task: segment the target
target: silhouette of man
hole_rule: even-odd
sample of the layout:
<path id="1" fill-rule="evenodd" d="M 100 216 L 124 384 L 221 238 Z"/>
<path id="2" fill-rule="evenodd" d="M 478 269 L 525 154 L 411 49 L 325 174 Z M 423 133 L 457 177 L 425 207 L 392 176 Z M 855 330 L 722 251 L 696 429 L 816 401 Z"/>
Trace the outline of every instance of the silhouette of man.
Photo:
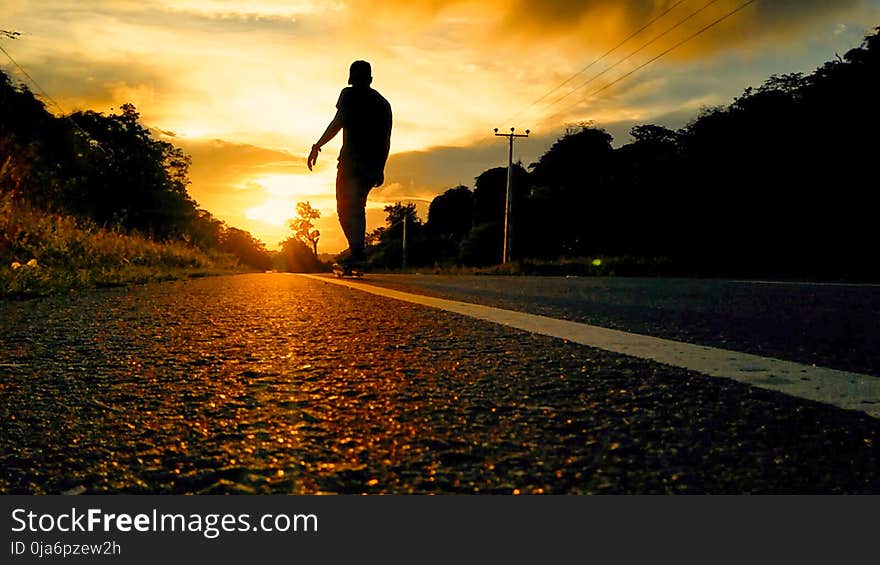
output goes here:
<path id="1" fill-rule="evenodd" d="M 338 159 L 336 187 L 337 210 L 340 223 L 349 245 L 348 258 L 339 261 L 349 267 L 362 265 L 364 258 L 364 246 L 366 226 L 365 207 L 370 189 L 384 184 L 384 169 L 389 154 L 392 123 L 392 114 L 389 102 L 378 92 L 371 87 L 372 80 L 370 63 L 359 60 L 351 64 L 348 82 L 350 86 L 343 89 L 336 104 L 337 112 L 321 137 L 312 147 L 307 163 L 310 171 L 314 165 L 322 146 L 335 137 L 339 130 L 343 130 L 343 142 Z"/>

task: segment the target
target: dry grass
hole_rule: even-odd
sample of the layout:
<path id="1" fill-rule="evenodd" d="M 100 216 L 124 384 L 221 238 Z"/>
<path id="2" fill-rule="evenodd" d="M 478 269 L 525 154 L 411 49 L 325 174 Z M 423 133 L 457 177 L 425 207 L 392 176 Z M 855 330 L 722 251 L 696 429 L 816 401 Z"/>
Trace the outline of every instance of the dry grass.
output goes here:
<path id="1" fill-rule="evenodd" d="M 68 216 L 39 211 L 8 196 L 0 196 L 0 297 L 27 297 L 57 293 L 79 288 L 118 285 L 231 272 L 235 270 L 235 261 L 220 253 L 210 255 L 183 242 L 156 242 L 141 236 L 121 233 L 87 224 Z"/>

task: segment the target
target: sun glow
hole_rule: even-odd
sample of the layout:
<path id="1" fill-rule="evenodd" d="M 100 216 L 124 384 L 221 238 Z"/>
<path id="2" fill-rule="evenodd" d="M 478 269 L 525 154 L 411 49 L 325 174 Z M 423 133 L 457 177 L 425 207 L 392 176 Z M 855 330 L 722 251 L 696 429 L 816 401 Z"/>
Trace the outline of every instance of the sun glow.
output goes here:
<path id="1" fill-rule="evenodd" d="M 333 212 L 333 205 L 327 194 L 332 194 L 334 179 L 331 170 L 309 174 L 269 174 L 247 180 L 242 188 L 246 190 L 259 190 L 264 197 L 260 204 L 246 209 L 245 215 L 248 219 L 276 226 L 285 226 L 290 219 L 294 217 L 297 202 L 309 201 L 313 207 L 321 210 L 323 216 Z"/>
<path id="2" fill-rule="evenodd" d="M 294 216 L 295 204 L 294 199 L 276 198 L 269 198 L 259 205 L 246 210 L 245 216 L 249 219 L 276 226 L 283 226 Z"/>

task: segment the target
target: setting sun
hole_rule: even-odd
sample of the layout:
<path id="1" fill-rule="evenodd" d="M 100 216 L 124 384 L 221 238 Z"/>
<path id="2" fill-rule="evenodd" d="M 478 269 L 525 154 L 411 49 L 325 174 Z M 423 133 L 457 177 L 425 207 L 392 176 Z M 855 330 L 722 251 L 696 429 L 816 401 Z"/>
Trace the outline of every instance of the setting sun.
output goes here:
<path id="1" fill-rule="evenodd" d="M 272 226 L 284 226 L 291 217 L 291 210 L 295 208 L 295 202 L 290 199 L 283 199 L 279 198 L 267 200 L 260 205 L 246 210 L 246 216 L 247 218 L 268 224 Z"/>
<path id="2" fill-rule="evenodd" d="M 289 236 L 290 232 L 288 223 L 296 215 L 296 203 L 301 202 L 309 202 L 311 206 L 322 213 L 318 223 L 323 232 L 329 232 L 330 237 L 322 240 L 322 248 L 336 249 L 345 247 L 344 238 L 333 239 L 335 219 L 335 200 L 327 196 L 328 188 L 336 181 L 332 170 L 309 175 L 299 174 L 270 174 L 247 180 L 242 186 L 242 190 L 257 191 L 264 195 L 264 200 L 257 205 L 246 209 L 245 217 L 254 222 L 254 232 L 262 233 L 270 247 Z"/>

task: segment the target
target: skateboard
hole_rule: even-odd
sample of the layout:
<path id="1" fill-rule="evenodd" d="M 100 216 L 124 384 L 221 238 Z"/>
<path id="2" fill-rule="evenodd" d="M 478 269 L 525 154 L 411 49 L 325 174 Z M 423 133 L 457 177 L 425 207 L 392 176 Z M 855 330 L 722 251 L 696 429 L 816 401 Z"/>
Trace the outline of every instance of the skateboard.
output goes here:
<path id="1" fill-rule="evenodd" d="M 335 262 L 332 267 L 335 275 L 339 278 L 362 278 L 364 274 L 363 270 L 346 266 L 341 265 Z"/>

